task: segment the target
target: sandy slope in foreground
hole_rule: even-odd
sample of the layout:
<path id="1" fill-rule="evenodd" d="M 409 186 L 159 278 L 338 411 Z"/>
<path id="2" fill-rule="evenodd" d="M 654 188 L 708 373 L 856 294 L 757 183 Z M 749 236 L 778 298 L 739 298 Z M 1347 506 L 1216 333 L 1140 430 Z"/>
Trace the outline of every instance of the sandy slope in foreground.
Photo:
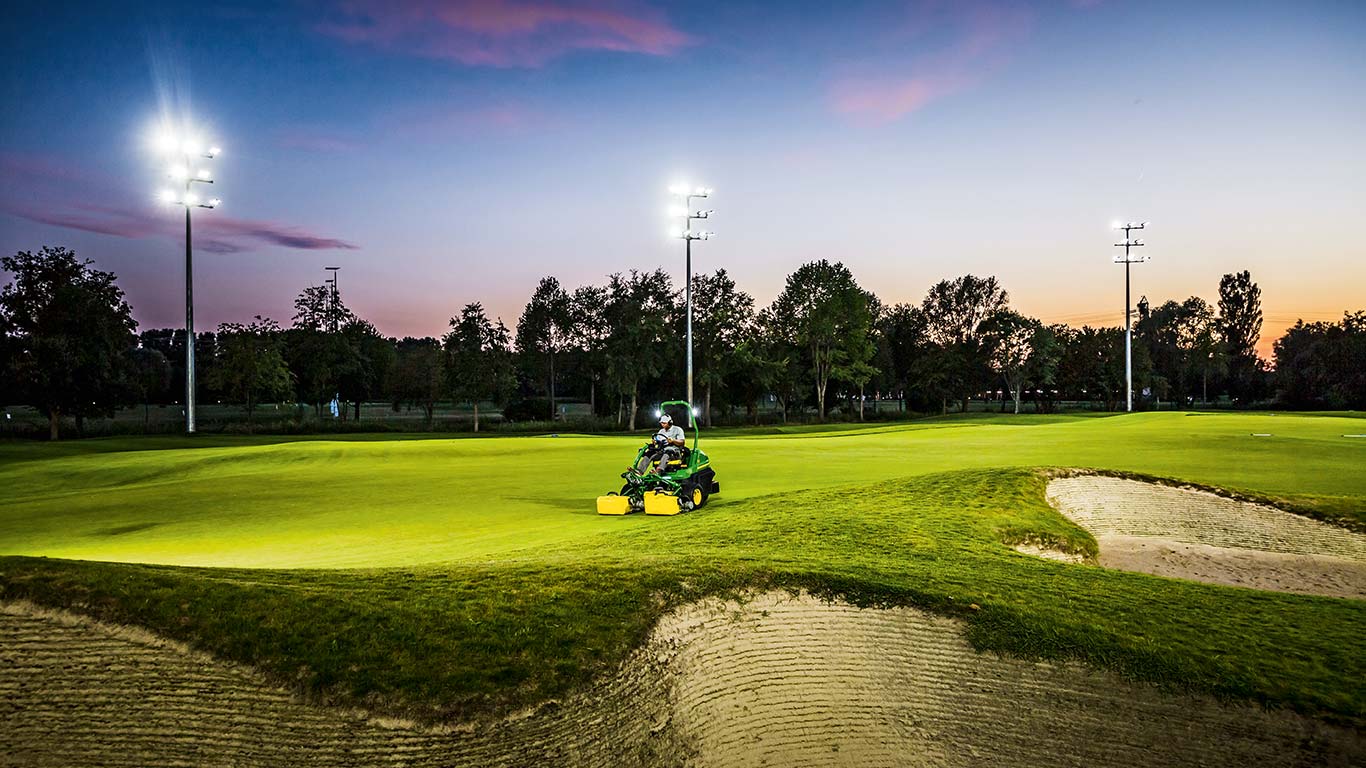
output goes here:
<path id="1" fill-rule="evenodd" d="M 1225 498 L 1209 492 L 1096 475 L 1081 475 L 1050 480 L 1047 492 L 1049 502 L 1063 514 L 1093 534 L 1099 546 L 1099 563 L 1106 567 L 1235 586 L 1341 597 L 1366 598 L 1366 535 L 1262 505 Z"/>
<path id="2" fill-rule="evenodd" d="M 865 609 L 782 593 L 765 593 L 741 603 L 712 601 L 689 605 L 664 618 L 648 643 L 618 673 L 586 693 L 493 723 L 441 730 L 370 718 L 363 713 L 301 704 L 248 670 L 220 662 L 153 636 L 19 603 L 0 606 L 0 765 L 453 766 L 457 765 L 708 766 L 1042 766 L 1352 765 L 1366 754 L 1362 733 L 1248 705 L 1224 705 L 1204 697 L 1174 696 L 1077 665 L 1035 663 L 974 652 L 963 638 L 961 623 L 912 609 Z"/>

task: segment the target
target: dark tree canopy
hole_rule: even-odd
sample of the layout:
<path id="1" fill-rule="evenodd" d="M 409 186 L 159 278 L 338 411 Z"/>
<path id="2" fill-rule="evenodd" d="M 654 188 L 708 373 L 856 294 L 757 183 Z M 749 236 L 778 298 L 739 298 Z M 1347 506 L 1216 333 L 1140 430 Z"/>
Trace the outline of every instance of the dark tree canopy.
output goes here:
<path id="1" fill-rule="evenodd" d="M 0 291 L 0 330 L 5 336 L 13 387 L 49 418 L 50 439 L 58 439 L 60 416 L 73 415 L 79 420 L 91 415 L 110 415 L 124 398 L 130 350 L 134 347 L 136 324 L 114 274 L 90 268 L 91 262 L 78 260 L 74 251 L 59 247 L 44 247 L 37 253 L 25 251 L 0 259 L 0 267 L 14 275 L 13 280 Z"/>
<path id="2" fill-rule="evenodd" d="M 474 410 L 474 431 L 479 431 L 479 404 L 482 399 L 501 406 L 507 402 L 515 386 L 510 335 L 502 321 L 493 322 L 487 317 L 481 304 L 476 302 L 465 306 L 460 316 L 450 320 L 450 331 L 443 340 L 446 356 L 446 382 L 453 400 L 472 402 Z"/>

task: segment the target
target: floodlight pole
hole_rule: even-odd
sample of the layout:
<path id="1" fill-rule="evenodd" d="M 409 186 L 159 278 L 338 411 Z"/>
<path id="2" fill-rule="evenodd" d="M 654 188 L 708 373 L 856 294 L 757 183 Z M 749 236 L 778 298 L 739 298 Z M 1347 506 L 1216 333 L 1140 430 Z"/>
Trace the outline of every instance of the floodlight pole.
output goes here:
<path id="1" fill-rule="evenodd" d="M 1145 245 L 1140 241 L 1131 239 L 1130 235 L 1131 231 L 1145 229 L 1146 222 L 1136 224 L 1130 223 L 1114 227 L 1125 231 L 1125 242 L 1115 244 L 1116 247 L 1125 247 L 1125 253 L 1123 257 L 1115 257 L 1115 262 L 1125 264 L 1125 351 L 1126 373 L 1126 411 L 1133 412 L 1132 393 L 1131 313 L 1130 304 L 1130 264 L 1148 261 L 1147 257 L 1131 258 L 1131 248 Z"/>
<path id="2" fill-rule="evenodd" d="M 691 201 L 696 198 L 703 199 L 709 197 L 710 189 L 700 187 L 683 193 L 685 214 L 685 227 L 681 235 L 685 242 L 685 322 L 687 389 L 687 398 L 689 410 L 689 426 L 696 428 L 694 393 L 691 283 L 692 279 L 691 258 L 691 241 L 699 239 L 707 239 L 711 233 L 707 232 L 694 233 L 691 229 L 692 220 L 709 218 L 710 211 L 699 211 L 694 213 L 691 208 Z"/>
<path id="3" fill-rule="evenodd" d="M 164 190 L 160 195 L 163 202 L 182 205 L 185 209 L 185 288 L 186 310 L 186 434 L 196 433 L 195 412 L 196 404 L 195 357 L 195 339 L 193 305 L 192 208 L 215 208 L 220 202 L 216 197 L 203 203 L 191 192 L 194 183 L 214 184 L 207 169 L 194 173 L 190 165 L 192 160 L 214 159 L 220 151 L 216 146 L 205 151 L 193 142 L 182 142 L 177 139 L 169 146 L 163 146 L 163 150 L 182 159 L 184 163 L 172 169 L 169 176 L 179 182 L 183 182 L 183 190 L 177 200 L 175 190 Z"/>
<path id="4" fill-rule="evenodd" d="M 332 330 L 335 334 L 339 329 L 338 324 L 339 290 L 338 283 L 338 275 L 340 267 L 329 266 L 324 269 L 333 273 L 330 279 L 324 282 L 331 283 L 331 316 Z"/>
<path id="5" fill-rule="evenodd" d="M 193 315 L 192 243 L 191 230 L 191 206 L 185 205 L 185 226 L 186 326 L 186 428 L 187 434 L 194 434 L 196 430 L 195 419 L 195 337 Z M 191 181 L 186 180 L 186 192 L 188 193 Z"/>

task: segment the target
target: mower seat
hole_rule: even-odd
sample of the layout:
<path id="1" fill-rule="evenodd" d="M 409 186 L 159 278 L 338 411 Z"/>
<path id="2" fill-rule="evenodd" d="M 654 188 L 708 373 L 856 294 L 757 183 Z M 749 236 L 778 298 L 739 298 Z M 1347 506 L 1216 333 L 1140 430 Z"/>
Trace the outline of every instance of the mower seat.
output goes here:
<path id="1" fill-rule="evenodd" d="M 689 464 L 691 450 L 684 446 L 680 456 L 669 460 L 666 468 L 671 471 L 687 467 Z"/>

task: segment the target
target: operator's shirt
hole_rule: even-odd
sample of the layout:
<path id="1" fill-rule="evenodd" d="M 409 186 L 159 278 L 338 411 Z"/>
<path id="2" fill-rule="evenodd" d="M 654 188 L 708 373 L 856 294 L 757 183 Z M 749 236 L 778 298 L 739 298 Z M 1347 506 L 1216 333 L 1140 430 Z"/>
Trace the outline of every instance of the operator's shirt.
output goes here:
<path id="1" fill-rule="evenodd" d="M 685 439 L 684 431 L 680 426 L 673 424 L 666 428 L 661 427 L 656 434 L 665 436 L 667 439 L 681 441 Z"/>

